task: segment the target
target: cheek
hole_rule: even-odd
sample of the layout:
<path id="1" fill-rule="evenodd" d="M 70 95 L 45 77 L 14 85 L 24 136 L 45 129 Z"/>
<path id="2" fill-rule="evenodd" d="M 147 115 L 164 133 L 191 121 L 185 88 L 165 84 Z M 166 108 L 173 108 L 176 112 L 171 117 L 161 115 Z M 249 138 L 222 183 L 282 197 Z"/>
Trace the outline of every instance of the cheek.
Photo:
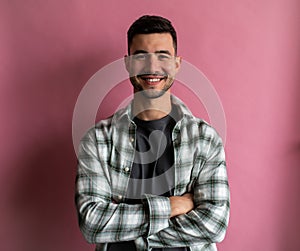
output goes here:
<path id="1" fill-rule="evenodd" d="M 170 77 L 174 78 L 176 73 L 176 70 L 175 65 L 169 65 L 163 68 L 164 72 L 168 74 Z"/>
<path id="2" fill-rule="evenodd" d="M 144 67 L 145 67 L 143 63 L 132 63 L 129 69 L 130 76 L 134 76 L 138 74 L 143 71 Z"/>

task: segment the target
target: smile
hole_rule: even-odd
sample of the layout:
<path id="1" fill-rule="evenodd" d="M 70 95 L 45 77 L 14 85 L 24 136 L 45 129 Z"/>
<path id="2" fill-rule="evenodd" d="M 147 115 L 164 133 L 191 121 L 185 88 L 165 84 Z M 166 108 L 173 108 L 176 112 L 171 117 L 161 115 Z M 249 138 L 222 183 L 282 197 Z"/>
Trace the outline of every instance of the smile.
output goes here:
<path id="1" fill-rule="evenodd" d="M 163 76 L 153 76 L 145 75 L 143 76 L 139 76 L 140 78 L 148 84 L 153 85 L 160 83 L 161 81 L 165 79 L 165 77 Z"/>
<path id="2" fill-rule="evenodd" d="M 155 83 L 155 82 L 159 82 L 163 79 L 157 78 L 143 78 L 143 80 L 146 80 L 144 81 Z"/>

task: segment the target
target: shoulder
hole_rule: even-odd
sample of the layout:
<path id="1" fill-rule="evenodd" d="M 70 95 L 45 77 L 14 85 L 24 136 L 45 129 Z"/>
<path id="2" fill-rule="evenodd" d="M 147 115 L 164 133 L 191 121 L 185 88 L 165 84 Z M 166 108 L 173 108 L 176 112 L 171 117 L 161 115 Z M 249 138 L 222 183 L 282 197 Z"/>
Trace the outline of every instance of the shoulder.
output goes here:
<path id="1" fill-rule="evenodd" d="M 185 121 L 182 126 L 184 126 L 196 137 L 202 142 L 208 142 L 213 143 L 218 145 L 221 144 L 222 146 L 222 139 L 221 137 L 215 128 L 209 123 L 201 118 L 200 118 L 193 116 L 189 116 L 185 118 Z"/>
<path id="2" fill-rule="evenodd" d="M 94 126 L 88 129 L 84 137 L 85 138 L 91 138 L 91 137 L 96 139 L 101 138 L 105 138 L 110 137 L 113 131 L 117 131 L 119 127 L 125 127 L 124 123 L 128 124 L 128 120 L 126 114 L 127 114 L 125 108 L 119 110 L 115 113 L 109 117 L 104 119 L 99 120 Z"/>

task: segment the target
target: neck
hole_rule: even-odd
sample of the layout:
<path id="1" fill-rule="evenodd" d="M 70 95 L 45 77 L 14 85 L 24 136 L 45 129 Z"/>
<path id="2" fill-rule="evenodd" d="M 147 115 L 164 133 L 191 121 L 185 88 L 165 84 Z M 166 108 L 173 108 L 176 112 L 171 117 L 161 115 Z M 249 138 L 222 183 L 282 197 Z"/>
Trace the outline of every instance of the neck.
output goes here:
<path id="1" fill-rule="evenodd" d="M 133 105 L 133 112 L 135 116 L 142 120 L 155 120 L 160 119 L 164 117 L 170 113 L 172 108 L 170 96 L 170 92 L 166 92 L 161 96 L 157 98 L 148 98 L 139 93 L 135 93 Z"/>

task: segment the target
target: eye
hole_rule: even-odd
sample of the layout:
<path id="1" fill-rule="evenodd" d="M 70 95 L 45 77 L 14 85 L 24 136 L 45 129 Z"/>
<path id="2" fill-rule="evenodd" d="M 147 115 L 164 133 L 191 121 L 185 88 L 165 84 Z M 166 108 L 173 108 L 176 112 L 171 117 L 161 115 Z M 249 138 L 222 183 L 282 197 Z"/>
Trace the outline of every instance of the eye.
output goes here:
<path id="1" fill-rule="evenodd" d="M 163 53 L 159 53 L 157 56 L 160 61 L 166 61 L 171 59 L 171 56 L 169 54 Z"/>
<path id="2" fill-rule="evenodd" d="M 146 58 L 146 54 L 140 53 L 138 54 L 133 55 L 133 59 L 136 60 L 145 60 Z"/>

